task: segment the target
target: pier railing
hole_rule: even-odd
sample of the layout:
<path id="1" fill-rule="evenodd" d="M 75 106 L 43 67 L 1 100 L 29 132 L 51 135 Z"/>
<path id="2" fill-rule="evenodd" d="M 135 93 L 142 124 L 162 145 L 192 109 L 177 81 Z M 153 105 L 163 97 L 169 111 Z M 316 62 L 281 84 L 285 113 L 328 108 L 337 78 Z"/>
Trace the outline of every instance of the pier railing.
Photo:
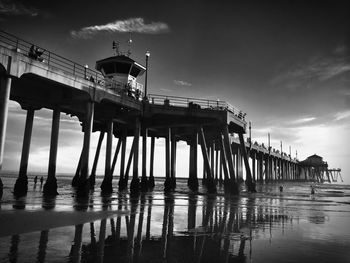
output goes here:
<path id="1" fill-rule="evenodd" d="M 15 50 L 18 52 L 28 56 L 35 60 L 39 61 L 48 65 L 64 72 L 80 78 L 88 79 L 97 83 L 104 84 L 104 79 L 103 75 L 99 72 L 88 68 L 86 65 L 82 65 L 54 53 L 46 49 L 17 37 L 4 31 L 0 30 L 0 46 L 1 46 Z"/>
<path id="2" fill-rule="evenodd" d="M 155 94 L 149 94 L 148 97 L 149 102 L 153 104 L 164 105 L 169 106 L 186 107 L 196 109 L 205 109 L 216 110 L 227 111 L 232 113 L 239 118 L 243 120 L 245 119 L 246 114 L 240 110 L 234 107 L 230 104 L 224 101 L 216 100 L 203 99 L 172 96 L 161 95 Z"/>

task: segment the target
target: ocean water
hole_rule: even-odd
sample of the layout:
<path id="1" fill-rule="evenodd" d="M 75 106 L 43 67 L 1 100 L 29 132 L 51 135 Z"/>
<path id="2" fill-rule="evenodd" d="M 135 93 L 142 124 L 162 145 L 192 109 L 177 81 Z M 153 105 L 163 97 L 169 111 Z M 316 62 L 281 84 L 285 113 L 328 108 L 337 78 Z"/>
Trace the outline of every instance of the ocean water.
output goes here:
<path id="1" fill-rule="evenodd" d="M 163 194 L 163 179 L 157 178 L 155 190 L 133 198 L 126 192 L 115 192 L 109 196 L 101 196 L 99 188 L 102 178 L 97 179 L 95 191 L 87 198 L 78 198 L 70 185 L 71 176 L 58 176 L 59 194 L 55 199 L 43 199 L 39 181 L 35 186 L 30 176 L 28 196 L 15 200 L 11 192 L 16 178 L 10 175 L 1 175 L 5 187 L 0 206 L 0 262 L 350 262 L 350 185 L 316 184 L 316 194 L 310 195 L 310 183 L 285 183 L 283 192 L 278 191 L 280 184 L 269 184 L 257 185 L 258 193 L 250 194 L 243 187 L 239 197 L 225 196 L 222 187 L 218 186 L 218 195 L 208 195 L 201 186 L 197 194 L 188 190 L 186 179 L 177 179 L 177 189 L 172 194 Z M 117 190 L 117 179 L 113 182 Z"/>

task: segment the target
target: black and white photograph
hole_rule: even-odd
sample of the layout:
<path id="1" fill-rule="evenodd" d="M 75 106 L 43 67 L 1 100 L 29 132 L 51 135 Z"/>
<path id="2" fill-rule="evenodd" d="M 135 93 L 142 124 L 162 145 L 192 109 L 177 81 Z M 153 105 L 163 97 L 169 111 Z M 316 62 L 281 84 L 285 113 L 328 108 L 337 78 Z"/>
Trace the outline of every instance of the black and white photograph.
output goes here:
<path id="1" fill-rule="evenodd" d="M 229 263 L 343 263 L 350 262 L 350 39 L 350 0 L 182 0 L 88 1 L 0 0 L 0 262 L 52 262 Z"/>

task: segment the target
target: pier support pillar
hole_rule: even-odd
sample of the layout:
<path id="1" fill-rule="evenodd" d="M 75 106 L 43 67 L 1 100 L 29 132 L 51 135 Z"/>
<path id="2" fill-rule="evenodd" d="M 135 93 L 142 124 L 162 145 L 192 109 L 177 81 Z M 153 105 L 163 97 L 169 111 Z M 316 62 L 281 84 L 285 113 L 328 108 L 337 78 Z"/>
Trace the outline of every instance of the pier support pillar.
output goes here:
<path id="1" fill-rule="evenodd" d="M 28 163 L 30 148 L 32 131 L 34 116 L 34 109 L 31 108 L 27 110 L 27 113 L 25 126 L 23 142 L 20 166 L 19 175 L 16 181 L 14 188 L 14 195 L 18 197 L 26 195 L 28 190 L 28 184 L 27 171 Z"/>
<path id="2" fill-rule="evenodd" d="M 176 155 L 177 145 L 176 138 L 174 133 L 172 133 L 171 136 L 171 171 L 171 185 L 172 189 L 175 189 L 176 187 Z"/>
<path id="3" fill-rule="evenodd" d="M 130 187 L 131 194 L 137 194 L 139 193 L 139 189 L 140 183 L 138 172 L 139 156 L 139 148 L 140 128 L 140 121 L 137 117 L 135 125 L 134 138 L 134 146 L 133 153 L 134 151 L 133 158 L 133 177 L 131 182 Z"/>
<path id="4" fill-rule="evenodd" d="M 133 160 L 134 155 L 135 141 L 135 137 L 133 140 L 132 146 L 130 150 L 129 156 L 126 168 L 124 175 L 124 178 L 123 183 L 124 183 L 122 188 L 119 188 L 119 190 L 123 190 L 123 189 L 127 188 L 127 186 L 129 178 L 129 173 L 131 165 L 132 160 Z"/>
<path id="5" fill-rule="evenodd" d="M 264 163 L 263 153 L 260 153 L 259 160 L 259 168 L 258 166 L 259 172 L 259 178 L 260 182 L 263 182 L 263 161 Z"/>
<path id="6" fill-rule="evenodd" d="M 91 173 L 89 178 L 89 182 L 91 188 L 92 187 L 95 185 L 96 171 L 99 158 L 101 148 L 104 137 L 104 131 L 100 131 L 99 139 L 98 142 L 95 155 L 93 164 Z"/>
<path id="7" fill-rule="evenodd" d="M 151 189 L 153 189 L 155 185 L 154 176 L 154 161 L 155 143 L 155 138 L 153 135 L 151 138 L 150 161 L 150 167 L 149 182 L 148 182 L 150 190 Z"/>
<path id="8" fill-rule="evenodd" d="M 219 150 L 217 145 L 216 144 L 215 153 L 215 183 L 217 184 L 219 180 L 219 169 L 218 171 L 219 167 Z"/>
<path id="9" fill-rule="evenodd" d="M 112 186 L 112 182 L 111 163 L 112 148 L 113 130 L 113 122 L 111 119 L 107 124 L 107 139 L 106 148 L 105 167 L 105 173 L 104 178 L 100 187 L 103 194 L 107 194 L 112 193 L 113 189 Z"/>
<path id="10" fill-rule="evenodd" d="M 188 187 L 193 191 L 197 191 L 198 189 L 198 184 L 197 169 L 198 169 L 197 165 L 198 147 L 197 149 L 198 143 L 198 134 L 196 129 L 190 141 L 190 151 L 189 168 L 189 172 Z"/>
<path id="11" fill-rule="evenodd" d="M 111 167 L 111 175 L 113 176 L 116 164 L 120 150 L 122 141 L 119 137 L 118 141 L 115 151 Z M 113 134 L 113 131 L 112 132 Z"/>
<path id="12" fill-rule="evenodd" d="M 120 171 L 118 186 L 119 186 L 119 190 L 122 190 L 125 184 L 125 165 L 126 149 L 127 137 L 126 130 L 124 130 L 122 137 L 119 139 L 122 140 L 121 151 Z"/>
<path id="13" fill-rule="evenodd" d="M 253 181 L 256 181 L 256 161 L 255 154 L 256 156 L 255 152 L 253 153 L 252 154 L 252 158 L 251 156 L 252 162 L 252 177 Z"/>
<path id="14" fill-rule="evenodd" d="M 219 143 L 221 154 L 220 152 L 222 166 L 224 173 L 224 188 L 225 192 L 231 193 L 235 195 L 238 195 L 239 193 L 238 184 L 230 178 L 227 166 L 227 158 L 225 146 L 222 136 L 220 134 L 220 138 Z"/>
<path id="15" fill-rule="evenodd" d="M 53 111 L 52 127 L 51 134 L 50 148 L 49 161 L 48 174 L 46 182 L 44 185 L 43 190 L 44 195 L 49 196 L 57 195 L 57 189 L 56 168 L 57 153 L 58 145 L 59 128 L 60 118 L 60 111 L 59 107 L 56 107 Z"/>
<path id="16" fill-rule="evenodd" d="M 265 158 L 265 182 L 268 183 L 269 181 L 269 155 L 266 155 Z"/>
<path id="17" fill-rule="evenodd" d="M 224 140 L 224 144 L 226 152 L 226 156 L 229 170 L 230 178 L 232 181 L 236 182 L 236 177 L 235 173 L 234 168 L 232 157 L 233 157 L 232 150 L 229 138 L 228 127 L 229 126 L 225 125 L 222 132 L 223 132 Z M 237 164 L 238 166 L 238 161 Z"/>
<path id="18" fill-rule="evenodd" d="M 228 165 L 228 167 L 229 175 L 227 179 L 226 177 L 224 183 L 225 185 L 225 189 L 229 192 L 233 194 L 239 194 L 239 190 L 234 169 L 233 160 L 232 147 L 230 143 L 228 130 L 228 126 L 226 125 L 225 125 L 222 131 L 224 139 L 223 144 L 223 148 L 225 151 L 226 157 L 226 161 Z M 238 162 L 235 164 L 238 165 Z"/>
<path id="19" fill-rule="evenodd" d="M 171 182 L 171 168 L 170 166 L 171 150 L 170 140 L 171 136 L 171 128 L 166 128 L 165 141 L 165 175 L 164 190 L 167 192 L 171 190 L 172 189 Z"/>
<path id="20" fill-rule="evenodd" d="M 242 133 L 238 133 L 240 142 L 241 150 L 243 157 L 245 165 L 246 171 L 246 184 L 249 192 L 256 192 L 255 185 L 255 184 L 253 181 L 247 156 L 246 149 L 244 141 L 243 134 Z"/>
<path id="21" fill-rule="evenodd" d="M 76 186 L 78 187 L 78 194 L 81 195 L 86 195 L 88 192 L 88 184 L 87 184 L 89 173 L 89 165 L 90 143 L 91 137 L 94 115 L 94 104 L 91 100 L 86 103 L 86 110 L 85 119 L 83 122 L 83 133 L 84 131 L 83 145 L 81 163 L 81 167 L 79 179 L 77 182 Z"/>
<path id="22" fill-rule="evenodd" d="M 4 79 L 1 75 L 0 82 L 0 170 L 2 169 L 3 161 L 4 151 L 6 132 L 8 113 L 8 105 L 10 97 L 10 93 L 12 80 L 10 77 L 5 77 Z"/>
<path id="23" fill-rule="evenodd" d="M 142 169 L 141 182 L 140 186 L 142 191 L 147 191 L 148 187 L 147 170 L 147 143 L 148 129 L 144 128 L 143 127 L 142 136 Z"/>
<path id="24" fill-rule="evenodd" d="M 209 152 L 210 156 L 211 170 L 214 182 L 216 183 L 215 176 L 215 154 L 214 156 L 215 150 L 215 141 L 213 141 L 210 146 Z"/>
<path id="25" fill-rule="evenodd" d="M 147 191 L 148 189 L 147 169 L 147 145 L 148 129 L 146 128 L 143 129 L 142 140 L 142 171 L 141 182 L 140 186 L 142 191 Z"/>
<path id="26" fill-rule="evenodd" d="M 281 166 L 282 163 L 281 158 L 278 158 L 278 180 L 281 181 L 282 179 L 282 164 Z"/>
<path id="27" fill-rule="evenodd" d="M 220 152 L 219 155 L 220 153 L 219 164 L 219 181 L 221 185 L 223 182 L 223 161 L 222 156 L 223 152 L 221 151 L 221 147 L 219 151 Z M 219 140 L 219 144 L 220 146 L 220 142 Z M 222 138 L 219 139 L 222 140 Z M 221 138 L 221 135 L 220 136 Z"/>
<path id="28" fill-rule="evenodd" d="M 212 171 L 209 160 L 208 153 L 206 145 L 206 142 L 203 129 L 202 127 L 199 127 L 198 134 L 199 132 L 200 143 L 203 157 L 203 161 L 205 166 L 205 168 L 207 175 L 206 183 L 207 189 L 209 193 L 215 193 L 216 191 L 216 186 L 213 178 Z"/>

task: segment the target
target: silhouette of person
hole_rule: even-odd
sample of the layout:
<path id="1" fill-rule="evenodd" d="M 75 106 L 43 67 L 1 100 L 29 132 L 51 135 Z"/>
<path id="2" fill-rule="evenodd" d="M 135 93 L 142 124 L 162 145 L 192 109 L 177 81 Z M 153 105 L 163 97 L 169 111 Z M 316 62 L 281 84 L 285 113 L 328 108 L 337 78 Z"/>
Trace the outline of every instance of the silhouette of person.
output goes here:
<path id="1" fill-rule="evenodd" d="M 43 176 L 41 176 L 40 181 L 41 186 L 42 185 L 44 180 Z"/>
<path id="2" fill-rule="evenodd" d="M 35 48 L 34 44 L 33 46 L 32 44 L 28 53 L 28 56 L 33 59 L 37 59 L 37 57 Z"/>
<path id="3" fill-rule="evenodd" d="M 2 198 L 3 192 L 3 183 L 0 177 L 0 200 Z"/>
<path id="4" fill-rule="evenodd" d="M 40 50 L 37 46 L 35 50 L 36 59 L 41 62 L 45 61 L 43 59 L 42 57 L 41 59 L 41 56 L 44 52 L 44 50 Z"/>
<path id="5" fill-rule="evenodd" d="M 37 184 L 37 179 L 38 179 L 36 175 L 34 179 L 34 184 Z"/>
<path id="6" fill-rule="evenodd" d="M 282 185 L 280 186 L 279 187 L 280 192 L 283 192 L 283 186 Z"/>
<path id="7" fill-rule="evenodd" d="M 312 185 L 310 185 L 311 189 L 311 195 L 314 195 L 315 193 L 315 187 Z"/>

